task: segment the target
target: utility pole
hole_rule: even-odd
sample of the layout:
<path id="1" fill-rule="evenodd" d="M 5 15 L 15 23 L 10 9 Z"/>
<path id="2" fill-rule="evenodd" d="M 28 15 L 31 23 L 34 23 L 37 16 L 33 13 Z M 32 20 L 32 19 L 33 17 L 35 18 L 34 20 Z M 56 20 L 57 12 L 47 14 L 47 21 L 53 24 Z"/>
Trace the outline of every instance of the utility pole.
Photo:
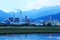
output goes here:
<path id="1" fill-rule="evenodd" d="M 52 20 L 51 17 L 51 16 L 49 16 L 50 20 L 50 24 Z"/>

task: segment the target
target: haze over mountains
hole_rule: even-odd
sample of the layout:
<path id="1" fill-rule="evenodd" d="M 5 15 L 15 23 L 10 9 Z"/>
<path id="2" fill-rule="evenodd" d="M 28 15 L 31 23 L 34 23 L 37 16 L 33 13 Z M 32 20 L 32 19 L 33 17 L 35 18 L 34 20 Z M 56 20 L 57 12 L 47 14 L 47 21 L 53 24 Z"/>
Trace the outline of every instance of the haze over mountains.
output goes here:
<path id="1" fill-rule="evenodd" d="M 50 17 L 51 17 L 51 21 L 58 20 L 56 21 L 60 21 L 60 13 L 58 13 L 56 14 L 51 15 L 40 17 L 36 18 L 32 20 L 32 21 L 36 22 L 34 21 L 40 22 L 41 20 L 46 21 L 50 21 Z"/>
<path id="2" fill-rule="evenodd" d="M 1 10 L 0 11 L 0 22 L 4 21 L 5 19 L 11 16 L 12 15 L 10 15 L 7 13 Z"/>
<path id="3" fill-rule="evenodd" d="M 45 16 L 50 15 L 52 15 L 60 12 L 60 7 L 56 6 L 57 7 L 45 7 L 37 10 L 33 10 L 26 12 L 24 12 L 24 14 L 30 16 L 32 18 L 36 18 Z"/>
<path id="4" fill-rule="evenodd" d="M 27 16 L 31 19 L 34 20 L 38 20 L 43 19 L 44 21 L 45 17 L 48 19 L 48 16 L 51 15 L 53 16 L 53 19 L 57 19 L 56 18 L 60 20 L 59 18 L 60 16 L 60 6 L 56 6 L 54 7 L 44 7 L 40 9 L 36 9 L 38 10 L 34 9 L 29 11 L 22 11 L 21 16 L 23 19 L 26 15 Z M 13 14 L 15 14 L 15 17 L 20 17 L 20 12 L 19 11 L 15 12 L 11 12 L 7 13 L 1 10 L 0 11 L 0 22 L 9 17 L 13 17 Z"/>

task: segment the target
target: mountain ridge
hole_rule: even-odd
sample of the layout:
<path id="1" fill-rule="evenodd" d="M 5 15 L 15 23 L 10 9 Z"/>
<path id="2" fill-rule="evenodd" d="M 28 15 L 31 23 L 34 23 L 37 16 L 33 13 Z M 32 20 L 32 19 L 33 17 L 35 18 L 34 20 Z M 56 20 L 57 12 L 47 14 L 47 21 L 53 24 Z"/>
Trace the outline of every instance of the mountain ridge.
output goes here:
<path id="1" fill-rule="evenodd" d="M 19 17 L 20 19 L 20 16 L 23 18 L 25 18 L 25 16 L 29 16 L 27 17 L 30 18 L 32 20 L 39 18 L 43 19 L 40 17 L 43 17 L 56 14 L 60 13 L 60 6 L 56 6 L 54 7 L 46 7 L 39 9 L 35 10 L 37 9 L 35 9 L 28 11 L 22 11 L 21 15 L 20 14 L 20 12 L 19 11 L 15 12 L 9 12 L 7 13 L 1 10 L 0 11 L 0 21 L 1 21 L 9 17 L 14 17 L 15 14 L 15 17 Z"/>
<path id="2" fill-rule="evenodd" d="M 51 15 L 50 15 L 37 18 L 31 21 L 36 21 L 40 22 L 41 20 L 46 21 L 50 21 L 50 17 L 51 17 L 51 21 L 57 20 L 60 21 L 60 13 L 55 14 Z"/>

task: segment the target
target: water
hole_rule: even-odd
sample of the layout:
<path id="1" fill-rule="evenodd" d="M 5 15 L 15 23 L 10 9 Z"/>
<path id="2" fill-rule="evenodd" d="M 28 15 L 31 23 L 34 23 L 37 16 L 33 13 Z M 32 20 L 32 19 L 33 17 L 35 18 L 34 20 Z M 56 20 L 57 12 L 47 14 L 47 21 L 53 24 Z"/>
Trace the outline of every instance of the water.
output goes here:
<path id="1" fill-rule="evenodd" d="M 5 35 L 0 35 L 0 40 L 60 40 L 60 34 L 7 34 Z"/>

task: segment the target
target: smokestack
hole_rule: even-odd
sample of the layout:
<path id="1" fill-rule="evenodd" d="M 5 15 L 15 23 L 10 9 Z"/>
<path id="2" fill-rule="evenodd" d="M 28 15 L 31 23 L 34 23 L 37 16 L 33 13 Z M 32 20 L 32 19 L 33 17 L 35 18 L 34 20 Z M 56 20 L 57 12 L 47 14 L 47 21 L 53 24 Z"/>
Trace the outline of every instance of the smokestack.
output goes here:
<path id="1" fill-rule="evenodd" d="M 13 14 L 13 24 L 15 20 L 15 14 Z"/>

